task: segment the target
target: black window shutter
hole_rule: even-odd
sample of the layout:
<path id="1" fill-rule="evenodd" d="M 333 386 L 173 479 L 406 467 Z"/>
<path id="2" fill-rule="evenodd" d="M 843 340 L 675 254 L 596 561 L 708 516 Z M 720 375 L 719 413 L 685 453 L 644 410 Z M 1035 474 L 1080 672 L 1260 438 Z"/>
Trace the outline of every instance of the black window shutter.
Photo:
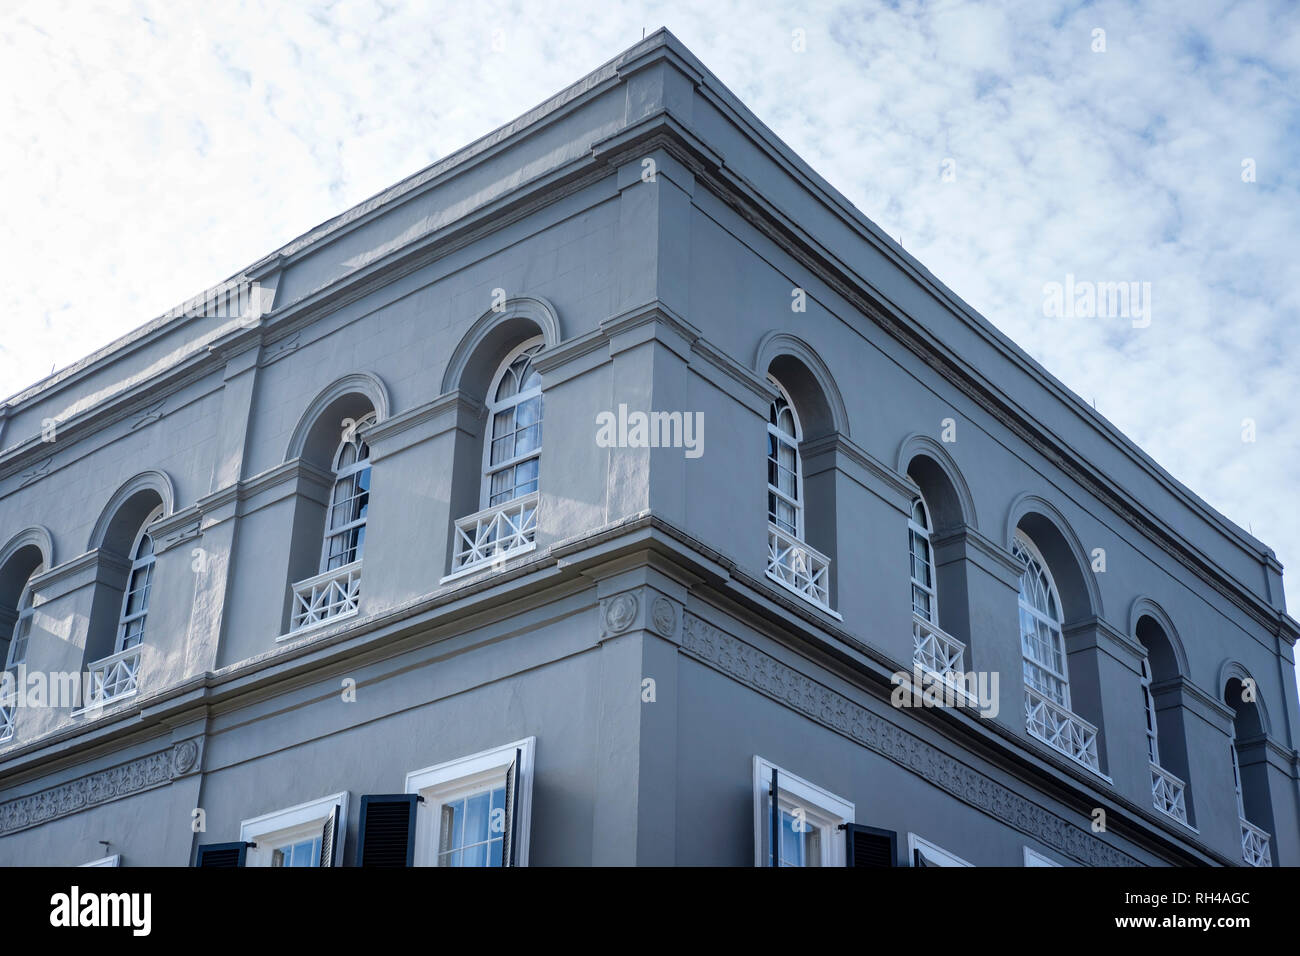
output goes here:
<path id="1" fill-rule="evenodd" d="M 516 822 L 519 784 L 519 773 L 521 766 L 521 750 L 517 748 L 514 760 L 507 770 L 505 788 L 505 813 L 502 852 L 502 867 L 516 866 L 517 826 Z"/>
<path id="2" fill-rule="evenodd" d="M 897 832 L 856 824 L 843 824 L 846 835 L 846 867 L 897 867 Z"/>
<path id="3" fill-rule="evenodd" d="M 780 812 L 779 808 L 778 771 L 774 767 L 771 773 L 771 780 L 769 792 L 770 867 L 779 867 Z"/>
<path id="4" fill-rule="evenodd" d="M 357 857 L 359 867 L 408 867 L 413 865 L 417 804 L 423 799 L 417 794 L 362 795 L 361 803 Z"/>
<path id="5" fill-rule="evenodd" d="M 321 849 L 319 863 L 319 867 L 330 867 L 334 866 L 335 847 L 338 829 L 338 820 L 341 808 L 335 804 L 323 826 Z"/>
<path id="6" fill-rule="evenodd" d="M 249 842 L 234 842 L 232 843 L 208 844 L 198 846 L 194 867 L 235 868 L 245 866 L 247 848 L 257 845 Z"/>

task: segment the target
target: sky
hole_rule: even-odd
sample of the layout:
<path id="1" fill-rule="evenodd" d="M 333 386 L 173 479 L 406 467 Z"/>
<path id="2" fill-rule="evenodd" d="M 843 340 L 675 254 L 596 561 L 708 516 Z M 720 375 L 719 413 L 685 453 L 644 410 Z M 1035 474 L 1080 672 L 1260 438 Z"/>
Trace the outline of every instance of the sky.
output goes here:
<path id="1" fill-rule="evenodd" d="M 11 395 L 213 285 L 304 232 L 535 106 L 660 26 L 667 26 L 793 149 L 938 277 L 1207 502 L 1272 546 L 1292 572 L 1293 607 L 1300 608 L 1300 434 L 1298 393 L 1300 189 L 1300 6 L 1292 1 L 1239 3 L 875 2 L 762 5 L 735 2 L 441 3 L 76 2 L 4 0 L 0 4 L 0 304 L 0 396 Z M 1142 316 L 1059 313 L 1047 306 L 1052 283 L 1137 283 Z"/>

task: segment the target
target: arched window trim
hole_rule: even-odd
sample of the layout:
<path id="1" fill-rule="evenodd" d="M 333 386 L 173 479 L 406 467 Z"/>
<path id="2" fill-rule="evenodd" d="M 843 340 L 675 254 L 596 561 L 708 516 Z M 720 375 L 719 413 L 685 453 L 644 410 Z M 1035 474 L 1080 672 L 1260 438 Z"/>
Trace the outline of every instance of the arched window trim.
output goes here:
<path id="1" fill-rule="evenodd" d="M 1061 664 L 1059 671 L 1048 661 L 1030 653 L 1023 623 L 1020 628 L 1025 682 L 1068 711 L 1071 707 L 1067 657 L 1060 617 L 1062 607 L 1060 594 L 1045 558 L 1029 536 L 1017 528 L 1013 540 L 1013 551 L 1026 567 L 1021 576 L 1018 591 L 1018 604 L 1021 611 L 1030 615 L 1033 620 L 1046 626 L 1059 653 Z M 1024 578 L 1034 570 L 1030 563 L 1041 573 L 1057 615 L 1056 619 L 1033 605 L 1027 598 Z M 1033 679 L 1033 668 L 1037 668 L 1060 682 L 1061 689 L 1059 696 L 1042 683 Z"/>
<path id="2" fill-rule="evenodd" d="M 150 531 L 151 527 L 164 513 L 164 505 L 158 505 L 143 522 L 130 548 L 131 566 L 127 576 L 117 630 L 114 652 L 118 653 L 139 645 L 143 642 L 155 564 L 155 549 Z M 141 596 L 138 606 L 132 611 L 131 598 L 137 594 Z M 141 553 L 147 541 L 148 545 L 147 553 Z"/>
<path id="3" fill-rule="evenodd" d="M 369 475 L 371 468 L 368 445 L 363 432 L 377 421 L 376 412 L 370 412 L 363 416 L 343 434 L 332 460 L 334 479 L 327 513 L 319 567 L 322 573 L 344 567 L 362 559 L 370 493 Z M 350 505 L 343 520 L 339 521 L 335 511 L 342 505 Z M 344 466 L 340 464 L 345 453 L 350 450 L 354 452 L 353 460 Z M 346 538 L 338 551 L 331 546 L 338 538 Z"/>
<path id="4" fill-rule="evenodd" d="M 938 625 L 937 577 L 931 540 L 931 527 L 930 510 L 922 494 L 918 489 L 908 521 L 909 535 L 909 568 L 911 577 L 913 613 L 933 625 Z M 917 577 L 918 568 L 923 569 L 928 580 Z"/>
<path id="5" fill-rule="evenodd" d="M 768 520 L 787 534 L 791 534 L 800 541 L 804 541 L 804 482 L 800 449 L 802 441 L 802 428 L 798 413 L 785 387 L 770 373 L 766 379 L 779 393 L 779 398 L 770 402 L 767 428 L 768 442 L 767 462 L 769 507 Z M 792 472 L 793 478 L 793 496 L 780 487 L 780 471 Z M 784 445 L 792 451 L 793 469 L 782 464 L 777 450 Z M 783 410 L 788 410 L 793 426 L 793 433 L 782 429 L 778 423 Z M 786 504 L 793 512 L 793 522 L 783 519 L 779 504 Z M 775 476 L 778 483 L 772 483 Z"/>
<path id="6" fill-rule="evenodd" d="M 537 491 L 540 478 L 540 457 L 543 445 L 544 406 L 541 400 L 542 392 L 540 376 L 538 382 L 503 399 L 497 399 L 497 393 L 505 376 L 517 360 L 526 352 L 530 352 L 530 361 L 527 367 L 531 369 L 531 358 L 545 347 L 545 337 L 538 335 L 523 342 L 509 352 L 494 374 L 487 392 L 487 419 L 484 438 L 480 507 L 484 509 L 509 502 Z M 496 435 L 497 417 L 535 398 L 539 399 L 536 421 L 530 423 L 523 428 L 513 427 L 509 435 Z M 494 445 L 508 437 L 515 443 L 521 433 L 532 427 L 537 429 L 536 445 L 521 454 L 513 454 L 494 463 L 492 459 Z M 512 480 L 509 489 L 494 493 L 492 488 L 494 477 L 511 472 Z M 517 468 L 532 461 L 538 462 L 533 478 L 519 483 Z M 518 423 L 512 419 L 512 427 Z"/>

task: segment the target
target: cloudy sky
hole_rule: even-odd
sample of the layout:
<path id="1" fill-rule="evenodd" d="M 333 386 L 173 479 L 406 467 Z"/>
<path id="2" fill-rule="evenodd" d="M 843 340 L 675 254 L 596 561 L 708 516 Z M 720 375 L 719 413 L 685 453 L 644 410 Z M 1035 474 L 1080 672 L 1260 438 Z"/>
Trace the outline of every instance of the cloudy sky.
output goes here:
<path id="1" fill-rule="evenodd" d="M 76 2 L 4 0 L 0 9 L 0 164 L 5 202 L 0 229 L 0 396 L 11 394 L 192 296 L 317 224 L 522 113 L 661 25 L 669 27 L 786 142 L 944 281 L 1205 499 L 1275 548 L 1300 595 L 1300 435 L 1296 347 L 1300 339 L 1300 172 L 1300 9 L 1290 0 L 1250 3 L 976 2 L 784 4 L 765 13 L 733 0 L 546 6 L 539 3 L 302 3 Z M 1076 281 L 1150 283 L 1150 326 L 1136 329 L 1127 317 L 1044 315 L 1044 285 Z M 1254 421 L 1254 441 L 1242 440 L 1245 419 Z"/>

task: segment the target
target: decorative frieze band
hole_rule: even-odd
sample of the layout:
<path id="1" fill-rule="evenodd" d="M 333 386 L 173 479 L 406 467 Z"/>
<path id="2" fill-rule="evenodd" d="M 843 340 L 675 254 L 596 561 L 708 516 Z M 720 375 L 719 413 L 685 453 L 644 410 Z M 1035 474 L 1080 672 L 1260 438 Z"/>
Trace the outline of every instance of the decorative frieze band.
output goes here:
<path id="1" fill-rule="evenodd" d="M 1066 855 L 1090 866 L 1135 866 L 1139 861 L 1097 839 L 1091 832 L 1052 813 L 947 754 L 922 739 L 691 614 L 683 618 L 683 649 L 741 682 L 781 702 L 891 760 L 946 791 Z"/>
<path id="2" fill-rule="evenodd" d="M 63 784 L 0 804 L 0 836 L 28 828 L 102 804 L 160 786 L 197 770 L 201 751 L 199 739 L 188 739 L 168 748 L 108 769 L 88 774 Z"/>

